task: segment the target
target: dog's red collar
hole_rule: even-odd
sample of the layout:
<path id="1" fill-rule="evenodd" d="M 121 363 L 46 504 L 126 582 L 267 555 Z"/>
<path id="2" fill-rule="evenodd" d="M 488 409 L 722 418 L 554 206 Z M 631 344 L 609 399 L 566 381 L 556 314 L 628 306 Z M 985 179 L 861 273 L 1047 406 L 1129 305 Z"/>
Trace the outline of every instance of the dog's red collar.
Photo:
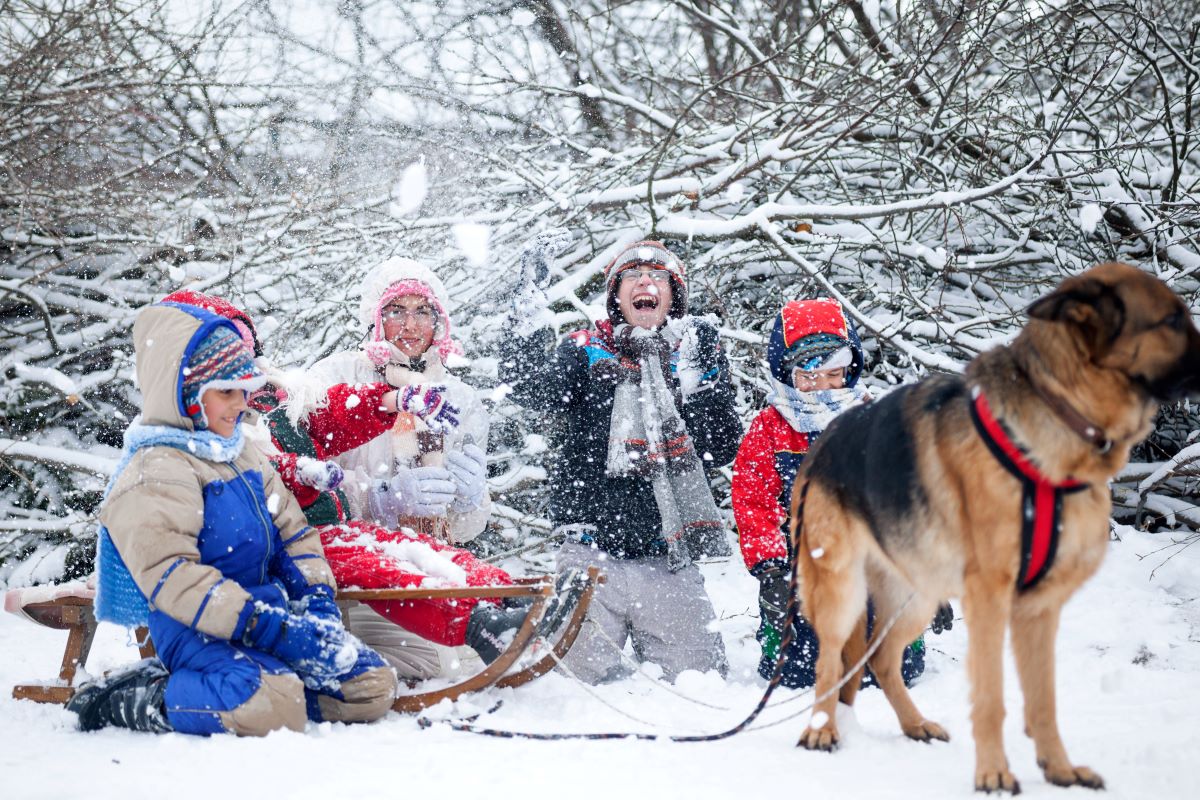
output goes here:
<path id="1" fill-rule="evenodd" d="M 1022 485 L 1022 543 L 1021 566 L 1017 578 L 1017 588 L 1023 591 L 1031 588 L 1045 576 L 1053 564 L 1060 532 L 1062 499 L 1064 495 L 1086 489 L 1088 484 L 1069 478 L 1061 482 L 1051 481 L 1012 439 L 1003 425 L 994 415 L 984 394 L 978 386 L 972 389 L 971 416 L 978 432 L 992 454 Z"/>

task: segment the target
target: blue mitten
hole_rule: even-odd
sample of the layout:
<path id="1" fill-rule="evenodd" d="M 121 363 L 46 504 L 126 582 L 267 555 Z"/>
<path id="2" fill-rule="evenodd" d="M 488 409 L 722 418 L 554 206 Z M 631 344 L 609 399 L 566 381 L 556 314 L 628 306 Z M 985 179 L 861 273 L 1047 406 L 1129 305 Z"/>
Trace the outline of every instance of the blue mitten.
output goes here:
<path id="1" fill-rule="evenodd" d="M 356 656 L 355 649 L 348 641 L 344 628 L 339 624 L 334 624 L 311 615 L 299 615 L 283 612 L 273 608 L 260 607 L 256 609 L 246 626 L 242 641 L 249 646 L 275 655 L 303 677 L 311 676 L 319 681 L 332 680 L 353 666 Z"/>
<path id="2" fill-rule="evenodd" d="M 325 584 L 315 584 L 303 592 L 298 602 L 299 613 L 311 615 L 328 622 L 342 624 L 342 616 L 335 600 L 333 590 Z"/>

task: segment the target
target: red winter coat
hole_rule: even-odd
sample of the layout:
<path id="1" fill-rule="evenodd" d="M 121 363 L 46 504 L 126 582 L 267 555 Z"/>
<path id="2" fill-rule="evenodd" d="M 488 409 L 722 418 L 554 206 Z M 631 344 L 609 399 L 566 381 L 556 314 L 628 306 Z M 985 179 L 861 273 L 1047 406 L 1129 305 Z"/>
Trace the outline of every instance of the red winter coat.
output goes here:
<path id="1" fill-rule="evenodd" d="M 794 478 L 805 455 L 819 434 L 797 432 L 774 407 L 768 407 L 758 414 L 741 444 L 735 460 L 732 484 L 732 503 L 743 557 L 750 570 L 766 559 L 789 559 L 786 527 Z M 846 372 L 846 386 L 853 386 L 861 374 L 863 363 L 861 344 L 851 321 L 837 302 L 827 298 L 787 302 L 776 317 L 768 344 L 767 359 L 774 380 L 786 384 L 791 384 L 791 375 L 783 366 L 785 354 L 795 343 L 812 334 L 829 334 L 843 338 L 851 350 L 852 360 Z"/>
<path id="2" fill-rule="evenodd" d="M 774 407 L 768 407 L 757 415 L 741 445 L 735 460 L 732 484 L 732 503 L 742 554 L 747 567 L 752 568 L 766 559 L 787 559 L 786 530 L 792 484 L 799 466 L 815 437 L 795 431 Z"/>
<path id="3" fill-rule="evenodd" d="M 275 410 L 267 417 L 273 443 L 282 452 L 270 460 L 310 517 L 310 524 L 327 524 L 347 521 L 348 513 L 340 493 L 323 491 L 299 483 L 296 472 L 296 460 L 302 456 L 327 460 L 353 449 L 387 432 L 396 421 L 396 415 L 381 409 L 382 397 L 393 388 L 385 383 L 368 384 L 341 384 L 330 387 L 327 392 L 328 405 L 310 412 L 303 430 L 291 426 L 281 410 Z M 317 501 L 324 501 L 319 518 L 313 518 Z"/>

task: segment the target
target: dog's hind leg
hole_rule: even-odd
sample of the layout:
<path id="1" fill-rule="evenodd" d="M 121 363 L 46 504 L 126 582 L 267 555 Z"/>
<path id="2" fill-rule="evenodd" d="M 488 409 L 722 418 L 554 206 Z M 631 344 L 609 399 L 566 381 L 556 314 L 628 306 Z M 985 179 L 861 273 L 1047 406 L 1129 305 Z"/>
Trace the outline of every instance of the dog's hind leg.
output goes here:
<path id="1" fill-rule="evenodd" d="M 850 675 L 841 688 L 839 698 L 841 702 L 847 705 L 852 705 L 861 686 L 862 680 L 866 667 L 865 661 L 859 664 L 867 650 L 867 616 L 864 610 L 847 640 L 842 652 L 842 664 L 843 674 L 848 674 L 850 670 L 854 668 L 854 674 Z"/>
<path id="2" fill-rule="evenodd" d="M 907 737 L 922 741 L 938 740 L 949 741 L 949 735 L 942 726 L 925 718 L 914 703 L 902 677 L 902 664 L 905 649 L 921 635 L 933 614 L 937 604 L 915 595 L 909 600 L 911 590 L 905 583 L 886 579 L 871 581 L 872 597 L 875 607 L 875 632 L 868 650 L 881 635 L 883 640 L 870 658 L 870 665 L 880 686 L 896 714 L 902 730 Z"/>
<path id="3" fill-rule="evenodd" d="M 1061 609 L 1058 603 L 1032 603 L 1018 599 L 1014 606 L 1012 622 L 1012 641 L 1016 663 L 1024 697 L 1026 731 L 1035 741 L 1038 763 L 1048 781 L 1059 786 L 1081 785 L 1095 789 L 1104 788 L 1104 780 L 1090 768 L 1071 764 L 1059 734 L 1056 717 L 1055 666 L 1054 647 Z"/>
<path id="4" fill-rule="evenodd" d="M 985 791 L 1007 791 L 1019 794 L 1019 784 L 1009 768 L 1003 745 L 1002 726 L 1004 717 L 1002 657 L 1006 624 L 1010 616 L 1013 588 L 1008 582 L 1008 573 L 998 570 L 992 574 L 969 574 L 964 577 L 963 610 L 968 629 L 967 670 L 971 688 L 972 723 L 976 752 L 975 789 Z"/>
<path id="5" fill-rule="evenodd" d="M 797 744 L 808 749 L 833 750 L 839 739 L 835 716 L 842 673 L 842 651 L 865 609 L 866 591 L 864 537 L 869 536 L 862 523 L 851 519 L 838 502 L 814 485 L 810 489 L 804 513 L 804 527 L 798 554 L 802 577 L 805 614 L 813 626 L 819 641 L 819 653 L 816 666 L 815 697 L 811 722 Z"/>

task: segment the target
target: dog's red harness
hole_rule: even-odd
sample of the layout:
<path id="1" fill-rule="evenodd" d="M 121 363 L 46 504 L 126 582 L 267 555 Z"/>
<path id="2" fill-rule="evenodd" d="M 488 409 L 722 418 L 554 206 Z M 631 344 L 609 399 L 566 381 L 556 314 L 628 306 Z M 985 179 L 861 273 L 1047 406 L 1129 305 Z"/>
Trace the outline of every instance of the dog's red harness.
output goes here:
<path id="1" fill-rule="evenodd" d="M 1022 543 L 1021 564 L 1017 579 L 1017 589 L 1023 591 L 1032 588 L 1047 574 L 1053 564 L 1060 532 L 1062 503 L 1063 496 L 1086 489 L 1088 484 L 1072 479 L 1056 483 L 1047 478 L 1012 439 L 1000 421 L 996 419 L 981 389 L 975 387 L 972 393 L 971 416 L 978 432 L 993 455 L 1022 485 Z"/>

